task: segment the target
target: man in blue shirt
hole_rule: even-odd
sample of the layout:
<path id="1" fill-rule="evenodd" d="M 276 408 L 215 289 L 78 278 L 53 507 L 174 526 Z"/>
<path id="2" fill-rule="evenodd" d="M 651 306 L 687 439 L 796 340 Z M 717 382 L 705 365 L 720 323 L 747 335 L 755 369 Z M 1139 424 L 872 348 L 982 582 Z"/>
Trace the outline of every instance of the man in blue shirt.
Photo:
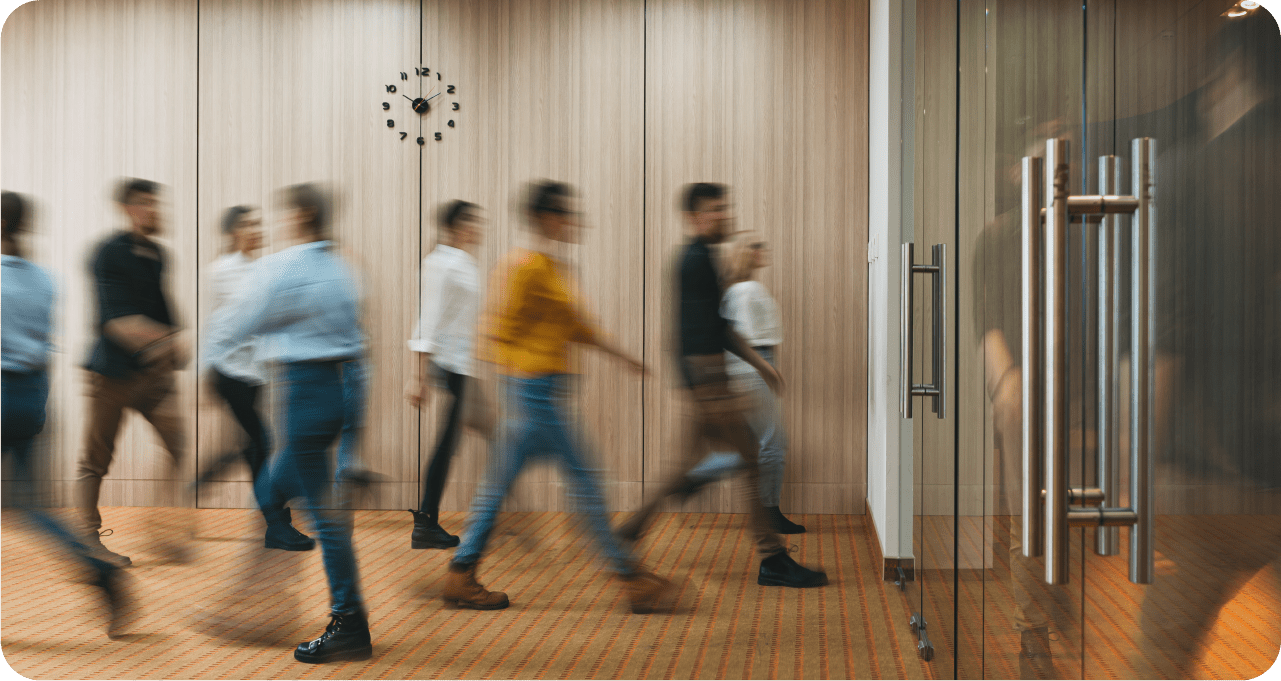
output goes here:
<path id="1" fill-rule="evenodd" d="M 61 523 L 35 506 L 32 451 L 35 438 L 43 430 L 49 387 L 47 368 L 51 344 L 52 311 L 55 297 L 52 280 L 44 270 L 21 257 L 17 237 L 27 222 L 28 202 L 16 193 L 5 191 L 0 198 L 0 256 L 3 267 L 0 308 L 0 352 L 3 372 L 0 380 L 3 452 L 12 456 L 13 476 L 5 495 L 17 501 L 39 528 L 59 542 L 92 570 L 94 585 L 103 589 L 112 618 L 107 632 L 112 638 L 120 635 L 128 609 L 127 588 L 122 572 L 112 563 L 95 556 Z"/>
<path id="2" fill-rule="evenodd" d="M 125 409 L 137 410 L 157 430 L 171 458 L 171 483 L 178 499 L 183 493 L 176 473 L 186 447 L 186 434 L 178 403 L 174 372 L 186 365 L 189 357 L 186 341 L 174 321 L 163 287 L 166 254 L 152 238 L 160 231 L 159 184 L 147 180 L 127 178 L 117 187 L 116 202 L 131 224 L 128 229 L 115 233 L 99 244 L 90 263 L 97 300 L 97 339 L 85 368 L 89 370 L 89 401 L 86 443 L 78 464 L 77 502 L 81 513 L 85 540 L 98 555 L 123 567 L 131 563 L 129 558 L 107 550 L 98 538 L 102 522 L 98 507 L 101 483 L 112 462 L 116 440 Z"/>
<path id="3" fill-rule="evenodd" d="M 310 184 L 285 189 L 286 223 L 300 244 L 259 260 L 243 293 L 212 325 L 206 361 L 216 369 L 236 347 L 254 336 L 266 336 L 267 358 L 281 365 L 289 383 L 285 389 L 285 443 L 269 475 L 259 476 L 257 496 L 276 506 L 295 496 L 305 496 L 318 534 L 331 593 L 331 621 L 321 637 L 297 646 L 295 658 L 306 663 L 368 659 L 372 654 L 367 614 L 360 594 L 356 562 L 351 540 L 351 514 L 329 498 L 333 489 L 327 452 L 342 430 L 345 415 L 342 382 L 343 364 L 361 355 L 364 343 L 357 324 L 357 294 L 349 271 L 328 240 L 330 203 L 326 195 Z"/>

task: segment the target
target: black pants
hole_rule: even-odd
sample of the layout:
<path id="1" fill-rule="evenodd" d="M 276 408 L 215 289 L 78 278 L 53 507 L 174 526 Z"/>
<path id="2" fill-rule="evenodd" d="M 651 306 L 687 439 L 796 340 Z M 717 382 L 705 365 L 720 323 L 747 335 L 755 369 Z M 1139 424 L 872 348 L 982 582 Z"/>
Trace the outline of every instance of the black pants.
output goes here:
<path id="1" fill-rule="evenodd" d="M 446 385 L 452 397 L 452 401 L 439 439 L 432 455 L 424 482 L 423 495 L 419 510 L 434 519 L 438 518 L 440 501 L 452 458 L 456 450 L 461 430 L 461 419 L 463 403 L 462 396 L 467 377 L 433 366 L 433 369 L 438 371 L 444 376 Z"/>
<path id="2" fill-rule="evenodd" d="M 248 444 L 238 453 L 250 468 L 252 479 L 257 482 L 271 451 L 269 435 L 257 408 L 260 386 L 252 385 L 213 370 L 216 391 L 227 404 L 236 420 L 248 437 Z M 215 474 L 237 457 L 236 453 L 229 453 L 224 455 L 210 471 L 209 475 Z M 260 507 L 265 514 L 272 510 L 267 507 L 269 502 L 258 494 L 258 485 L 255 485 L 255 493 Z"/>

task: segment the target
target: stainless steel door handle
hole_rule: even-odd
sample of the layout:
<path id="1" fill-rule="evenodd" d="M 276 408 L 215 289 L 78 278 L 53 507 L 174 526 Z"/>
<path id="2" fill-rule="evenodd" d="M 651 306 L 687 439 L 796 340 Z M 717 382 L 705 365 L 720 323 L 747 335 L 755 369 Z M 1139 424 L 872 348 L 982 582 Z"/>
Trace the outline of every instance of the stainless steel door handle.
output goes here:
<path id="1" fill-rule="evenodd" d="M 1044 487 L 1042 473 L 1043 452 L 1040 390 L 1041 348 L 1041 326 L 1042 318 L 1038 294 L 1041 288 L 1041 246 L 1040 217 L 1042 209 L 1041 189 L 1044 163 L 1040 157 L 1023 157 L 1022 162 L 1023 171 L 1021 240 L 1022 308 L 1021 324 L 1022 388 L 1021 400 L 1022 508 L 1022 554 L 1028 558 L 1041 556 L 1044 549 L 1044 506 L 1040 492 Z"/>
<path id="2" fill-rule="evenodd" d="M 900 405 L 903 418 L 912 418 L 912 397 L 927 396 L 932 398 L 932 410 L 941 420 L 946 417 L 946 244 L 937 244 L 932 247 L 932 263 L 928 265 L 916 265 L 914 259 L 914 243 L 902 244 L 902 264 L 900 388 Z M 917 384 L 913 382 L 912 350 L 913 336 L 913 300 L 914 290 L 913 275 L 920 273 L 933 275 L 932 297 L 931 360 L 933 384 Z"/>

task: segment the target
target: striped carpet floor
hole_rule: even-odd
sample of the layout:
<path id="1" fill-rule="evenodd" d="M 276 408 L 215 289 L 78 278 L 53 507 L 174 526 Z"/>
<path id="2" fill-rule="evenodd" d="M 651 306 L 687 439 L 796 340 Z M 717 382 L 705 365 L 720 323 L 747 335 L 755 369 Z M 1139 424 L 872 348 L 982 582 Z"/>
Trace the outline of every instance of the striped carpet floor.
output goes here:
<path id="1" fill-rule="evenodd" d="M 483 584 L 508 593 L 514 605 L 499 613 L 449 609 L 438 598 L 449 552 L 409 550 L 411 518 L 407 512 L 359 511 L 356 518 L 356 547 L 375 647 L 372 661 L 312 666 L 293 661 L 292 645 L 319 634 L 327 620 L 328 596 L 319 552 L 293 553 L 262 550 L 260 520 L 251 510 L 105 508 L 103 525 L 115 531 L 104 543 L 135 560 L 128 572 L 133 579 L 138 618 L 125 640 L 109 641 L 97 595 L 74 568 L 9 510 L 4 510 L 0 552 L 0 641 L 6 661 L 23 676 L 35 678 L 924 678 L 929 671 L 915 656 L 904 596 L 881 578 L 863 516 L 795 516 L 810 532 L 792 538 L 798 561 L 826 568 L 833 585 L 823 589 L 795 590 L 759 587 L 755 582 L 756 559 L 744 515 L 663 513 L 639 548 L 645 565 L 681 585 L 679 612 L 669 615 L 636 615 L 569 513 L 505 513 L 479 573 Z M 165 562 L 164 542 L 193 513 L 197 528 L 190 563 Z M 444 525 L 458 531 L 463 514 L 445 514 Z"/>
<path id="2" fill-rule="evenodd" d="M 408 550 L 409 513 L 357 511 L 357 549 L 376 648 L 372 661 L 312 667 L 292 661 L 291 646 L 320 632 L 329 602 L 319 551 L 302 554 L 263 550 L 257 514 L 249 511 L 110 508 L 103 510 L 111 547 L 130 556 L 138 619 L 124 641 L 108 641 L 101 606 L 83 574 L 7 509 L 0 525 L 0 647 L 13 669 L 30 678 L 943 678 L 1016 678 L 1033 675 L 1019 665 L 1009 548 L 1010 518 L 962 519 L 960 552 L 988 569 L 953 572 L 929 567 L 951 564 L 952 519 L 925 518 L 919 531 L 927 570 L 906 594 L 881 581 L 864 516 L 800 516 L 811 532 L 791 538 L 802 563 L 822 565 L 834 580 L 829 588 L 799 591 L 757 587 L 751 541 L 743 516 L 723 514 L 663 514 L 639 549 L 646 565 L 681 584 L 681 609 L 673 615 L 634 615 L 571 515 L 562 513 L 506 514 L 480 572 L 484 584 L 508 592 L 514 606 L 502 612 L 453 611 L 437 599 L 448 552 Z M 1170 516 L 1157 519 L 1157 583 L 1145 588 L 1128 583 L 1123 531 L 1121 556 L 1082 559 L 1081 541 L 1074 542 L 1071 585 L 1039 588 L 1031 603 L 1051 627 L 1053 662 L 1039 676 L 1065 678 L 1253 678 L 1273 665 L 1281 642 L 1281 518 L 1235 516 Z M 914 609 L 925 613 L 937 656 L 922 664 L 904 622 Z M 193 515 L 197 526 L 189 563 L 166 562 L 165 542 Z M 446 514 L 446 527 L 458 528 L 463 514 Z M 953 606 L 958 581 L 960 612 Z"/>

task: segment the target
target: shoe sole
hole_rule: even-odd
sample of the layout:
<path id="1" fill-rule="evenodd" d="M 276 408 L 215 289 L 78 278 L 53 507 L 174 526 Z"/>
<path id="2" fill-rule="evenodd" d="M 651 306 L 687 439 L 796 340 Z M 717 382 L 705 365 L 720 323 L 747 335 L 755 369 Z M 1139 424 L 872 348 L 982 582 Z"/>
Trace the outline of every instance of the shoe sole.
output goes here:
<path id="1" fill-rule="evenodd" d="M 447 543 L 419 541 L 415 541 L 411 540 L 411 549 L 445 549 L 457 547 L 460 543 L 460 541 L 456 540 L 451 543 Z"/>
<path id="2" fill-rule="evenodd" d="M 798 534 L 802 534 L 806 533 L 806 529 L 803 526 L 798 529 L 790 529 L 776 528 L 776 532 L 780 534 L 789 535 Z"/>
<path id="3" fill-rule="evenodd" d="M 505 600 L 500 604 L 489 605 L 487 604 L 481 604 L 452 599 L 445 598 L 444 601 L 456 608 L 463 609 L 488 610 L 499 610 L 507 608 L 510 604 L 510 600 Z"/>
<path id="4" fill-rule="evenodd" d="M 295 546 L 279 544 L 265 541 L 264 544 L 264 548 L 298 552 L 305 551 L 309 551 L 315 549 L 315 543 L 305 546 Z"/>
<path id="5" fill-rule="evenodd" d="M 795 588 L 810 588 L 829 585 L 829 581 L 825 579 L 820 582 L 808 583 L 789 583 L 782 580 L 770 579 L 758 577 L 758 585 L 767 586 L 779 586 Z"/>
<path id="6" fill-rule="evenodd" d="M 294 656 L 297 661 L 312 664 L 317 664 L 340 661 L 358 661 L 367 660 L 372 657 L 372 645 L 363 648 L 330 655 L 320 656 L 315 656 L 300 654 L 296 649 Z"/>

